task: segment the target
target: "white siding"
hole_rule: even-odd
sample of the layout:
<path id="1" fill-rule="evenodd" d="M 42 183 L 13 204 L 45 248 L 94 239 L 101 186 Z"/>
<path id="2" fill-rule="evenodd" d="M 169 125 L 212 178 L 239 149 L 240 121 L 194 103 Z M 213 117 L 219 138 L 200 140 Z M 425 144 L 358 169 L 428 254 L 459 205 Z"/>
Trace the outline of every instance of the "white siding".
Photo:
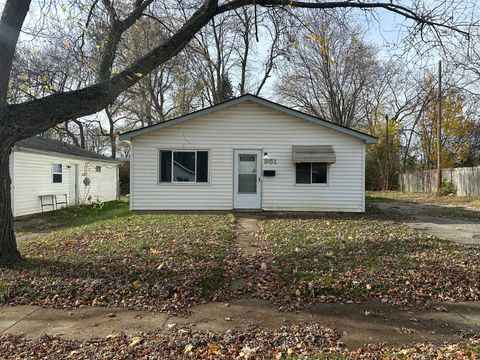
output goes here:
<path id="1" fill-rule="evenodd" d="M 198 118 L 135 137 L 132 141 L 131 164 L 133 177 L 131 177 L 131 206 L 133 210 L 175 209 L 179 210 L 196 209 L 233 209 L 233 149 L 261 149 L 277 160 L 276 165 L 263 165 L 263 169 L 276 170 L 276 177 L 263 177 L 262 190 L 262 208 L 266 210 L 307 210 L 344 211 L 364 211 L 364 143 L 356 138 L 250 102 L 246 102 Z M 158 184 L 158 149 L 179 149 L 210 150 L 210 184 Z M 329 166 L 328 184 L 296 185 L 294 166 L 292 162 L 292 145 L 332 145 L 336 153 L 337 162 Z"/>
<path id="2" fill-rule="evenodd" d="M 115 200 L 117 196 L 117 164 L 98 161 L 77 159 L 55 155 L 18 150 L 13 153 L 13 208 L 14 216 L 18 216 L 41 212 L 39 194 L 69 194 L 69 165 L 78 165 L 77 184 L 77 198 L 80 203 Z M 52 163 L 61 163 L 63 167 L 62 183 L 52 183 Z M 90 186 L 85 186 L 83 180 L 87 175 L 91 180 Z M 100 173 L 95 172 L 95 166 L 103 166 Z M 51 210 L 51 206 L 44 210 Z"/>

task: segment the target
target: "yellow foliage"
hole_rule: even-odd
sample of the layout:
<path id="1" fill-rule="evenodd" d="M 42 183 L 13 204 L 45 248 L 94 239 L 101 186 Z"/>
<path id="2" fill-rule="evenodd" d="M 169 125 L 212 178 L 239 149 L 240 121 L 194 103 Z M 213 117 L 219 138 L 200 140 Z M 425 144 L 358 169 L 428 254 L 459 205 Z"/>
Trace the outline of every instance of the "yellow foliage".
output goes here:
<path id="1" fill-rule="evenodd" d="M 468 140 L 468 136 L 477 126 L 475 120 L 464 110 L 464 98 L 458 91 L 451 91 L 443 95 L 442 102 L 442 167 L 453 167 L 466 160 L 470 152 L 470 144 Z M 438 100 L 434 100 L 420 123 L 419 128 L 420 145 L 427 165 L 434 168 L 437 160 L 437 132 L 438 110 Z"/>

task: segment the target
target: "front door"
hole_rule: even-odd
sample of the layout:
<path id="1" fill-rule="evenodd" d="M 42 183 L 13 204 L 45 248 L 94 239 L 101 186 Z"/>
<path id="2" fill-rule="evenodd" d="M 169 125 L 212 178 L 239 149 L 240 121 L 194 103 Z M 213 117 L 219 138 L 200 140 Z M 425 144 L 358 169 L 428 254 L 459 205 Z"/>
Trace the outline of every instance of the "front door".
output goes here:
<path id="1" fill-rule="evenodd" d="M 234 150 L 234 209 L 261 209 L 261 158 L 262 150 Z"/>

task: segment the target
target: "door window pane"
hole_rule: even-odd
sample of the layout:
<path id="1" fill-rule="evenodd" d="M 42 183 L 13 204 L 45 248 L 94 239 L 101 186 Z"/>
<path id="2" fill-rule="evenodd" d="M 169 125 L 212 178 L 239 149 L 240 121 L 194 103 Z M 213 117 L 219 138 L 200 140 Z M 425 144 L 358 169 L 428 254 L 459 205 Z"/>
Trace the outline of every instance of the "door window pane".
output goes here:
<path id="1" fill-rule="evenodd" d="M 197 154 L 197 182 L 208 182 L 208 152 L 206 151 L 198 151 Z"/>
<path id="2" fill-rule="evenodd" d="M 327 164 L 325 163 L 312 163 L 312 183 L 327 183 Z"/>
<path id="3" fill-rule="evenodd" d="M 296 163 L 296 183 L 299 184 L 310 184 L 311 182 L 311 163 Z"/>
<path id="4" fill-rule="evenodd" d="M 172 152 L 170 151 L 160 151 L 160 182 L 171 182 L 171 162 Z"/>
<path id="5" fill-rule="evenodd" d="M 257 193 L 257 158 L 256 154 L 239 154 L 238 171 L 238 193 Z"/>
<path id="6" fill-rule="evenodd" d="M 195 182 L 195 152 L 173 152 L 173 177 L 174 181 L 179 182 Z"/>
<path id="7" fill-rule="evenodd" d="M 239 178 L 238 191 L 240 193 L 256 193 L 256 190 L 257 178 L 255 174 L 239 174 Z"/>

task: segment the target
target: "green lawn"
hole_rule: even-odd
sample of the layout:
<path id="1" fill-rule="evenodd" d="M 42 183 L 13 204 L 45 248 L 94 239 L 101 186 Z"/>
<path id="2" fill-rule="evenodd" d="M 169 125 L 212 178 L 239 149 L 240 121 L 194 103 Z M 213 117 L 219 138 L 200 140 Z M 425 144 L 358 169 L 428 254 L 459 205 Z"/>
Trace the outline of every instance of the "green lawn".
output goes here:
<path id="1" fill-rule="evenodd" d="M 65 209 L 58 212 L 57 224 L 63 223 L 66 213 L 77 215 L 68 226 L 50 233 L 19 243 L 19 249 L 27 262 L 6 268 L 0 268 L 0 302 L 15 303 L 30 303 L 51 306 L 70 306 L 89 305 L 122 306 L 135 309 L 151 309 L 164 310 L 209 299 L 217 292 L 221 293 L 223 285 L 227 286 L 225 268 L 230 246 L 233 238 L 235 225 L 232 217 L 228 215 L 167 215 L 136 215 L 127 211 L 125 203 L 107 203 L 101 210 L 90 207 Z M 48 215 L 49 220 L 55 218 L 53 213 Z"/>
<path id="2" fill-rule="evenodd" d="M 434 300 L 478 300 L 480 296 L 480 254 L 478 250 L 461 248 L 460 246 L 423 234 L 415 232 L 395 222 L 363 216 L 326 215 L 318 218 L 289 217 L 265 220 L 259 237 L 263 239 L 265 246 L 273 255 L 273 263 L 278 272 L 286 293 L 294 293 L 301 298 L 333 301 L 338 300 L 364 300 L 369 299 L 413 304 L 417 301 L 422 302 Z"/>
<path id="3" fill-rule="evenodd" d="M 101 204 L 83 205 L 64 208 L 58 210 L 21 217 L 16 223 L 16 228 L 18 232 L 25 233 L 48 230 L 59 228 L 74 227 L 85 225 L 108 219 L 125 217 L 130 215 L 129 206 L 128 202 L 124 200 L 106 202 Z"/>

